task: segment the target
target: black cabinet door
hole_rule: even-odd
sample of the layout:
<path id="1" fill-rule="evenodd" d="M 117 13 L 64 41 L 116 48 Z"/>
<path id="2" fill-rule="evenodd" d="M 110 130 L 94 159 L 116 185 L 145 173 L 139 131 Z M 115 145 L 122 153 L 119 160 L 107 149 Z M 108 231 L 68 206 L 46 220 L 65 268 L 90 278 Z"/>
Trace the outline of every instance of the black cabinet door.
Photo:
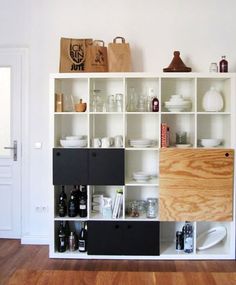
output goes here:
<path id="1" fill-rule="evenodd" d="M 71 149 L 53 148 L 53 185 L 72 185 L 85 184 L 83 185 L 89 184 L 88 175 L 88 149 Z"/>
<path id="2" fill-rule="evenodd" d="M 133 222 L 126 221 L 128 222 L 123 223 L 124 236 L 124 240 L 123 247 L 124 254 L 131 255 L 159 255 L 159 222 L 141 221 L 137 221 Z"/>
<path id="3" fill-rule="evenodd" d="M 118 255 L 123 254 L 122 249 L 122 245 L 121 241 L 123 240 L 123 235 L 122 226 L 120 222 L 102 221 L 88 221 L 88 254 L 95 255 Z"/>
<path id="4" fill-rule="evenodd" d="M 89 149 L 89 185 L 124 185 L 124 149 Z"/>
<path id="5" fill-rule="evenodd" d="M 88 221 L 88 254 L 101 255 L 159 255 L 159 222 L 155 222 L 123 221 L 125 222 L 119 221 L 116 222 L 112 221 Z"/>

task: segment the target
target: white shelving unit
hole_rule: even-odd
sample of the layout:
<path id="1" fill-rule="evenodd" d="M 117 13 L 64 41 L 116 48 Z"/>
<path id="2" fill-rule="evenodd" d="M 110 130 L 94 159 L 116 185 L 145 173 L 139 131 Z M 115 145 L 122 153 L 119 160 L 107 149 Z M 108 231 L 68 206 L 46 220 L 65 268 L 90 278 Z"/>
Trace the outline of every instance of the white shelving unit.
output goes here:
<path id="1" fill-rule="evenodd" d="M 71 135 L 85 135 L 87 139 L 87 148 L 93 148 L 92 142 L 94 138 L 122 136 L 125 161 L 125 184 L 121 186 L 100 186 L 88 185 L 88 216 L 84 218 L 77 217 L 73 218 L 58 216 L 56 206 L 60 189 L 59 185 L 50 185 L 52 211 L 51 216 L 51 229 L 50 258 L 69 258 L 134 259 L 235 259 L 235 220 L 218 222 L 210 221 L 193 222 L 194 230 L 194 252 L 190 254 L 175 252 L 175 233 L 183 227 L 184 221 L 172 222 L 159 220 L 159 212 L 156 219 L 148 219 L 144 214 L 134 218 L 127 215 L 126 206 L 130 200 L 145 200 L 149 197 L 159 198 L 159 156 L 161 145 L 161 123 L 167 123 L 170 128 L 170 147 L 175 147 L 175 132 L 186 131 L 188 143 L 194 148 L 201 148 L 199 140 L 205 138 L 217 138 L 222 139 L 222 144 L 218 147 L 235 149 L 235 133 L 234 126 L 236 121 L 235 116 L 236 75 L 231 73 L 120 73 L 89 73 L 67 74 L 59 73 L 50 75 L 50 95 L 51 117 L 50 122 L 51 148 L 60 148 L 60 138 Z M 123 211 L 119 219 L 110 219 L 115 221 L 160 221 L 160 256 L 145 256 L 93 255 L 77 252 L 58 253 L 56 249 L 56 234 L 60 221 L 68 221 L 71 227 L 78 233 L 81 226 L 81 221 L 104 221 L 103 215 L 92 212 L 92 194 L 102 194 L 111 197 L 114 202 L 116 189 L 123 189 Z M 128 112 L 127 108 L 132 88 L 134 88 L 137 97 L 142 96 L 147 96 L 149 88 L 153 89 L 159 100 L 159 112 Z M 224 241 L 213 247 L 202 251 L 196 250 L 196 241 L 199 234 L 206 230 L 222 224 L 227 230 L 227 236 Z M 55 93 L 73 96 L 75 103 L 81 99 L 87 103 L 87 109 L 84 113 L 76 112 L 55 112 Z M 222 94 L 224 101 L 224 109 L 219 112 L 205 112 L 202 106 L 203 95 L 209 90 L 212 85 Z M 163 104 L 174 94 L 181 94 L 186 99 L 191 100 L 191 108 L 185 112 L 169 112 Z M 108 95 L 123 94 L 122 112 L 107 111 Z M 130 146 L 129 139 L 148 138 L 155 142 L 153 146 L 141 148 Z M 147 183 L 134 181 L 131 174 L 138 171 L 144 171 L 149 173 L 152 177 Z M 94 112 L 93 103 L 94 90 L 99 90 L 104 105 L 100 111 Z M 74 185 L 66 185 L 66 191 L 68 195 Z M 235 205 L 233 205 L 233 217 L 235 217 Z M 235 194 L 233 194 L 233 204 L 235 204 Z"/>

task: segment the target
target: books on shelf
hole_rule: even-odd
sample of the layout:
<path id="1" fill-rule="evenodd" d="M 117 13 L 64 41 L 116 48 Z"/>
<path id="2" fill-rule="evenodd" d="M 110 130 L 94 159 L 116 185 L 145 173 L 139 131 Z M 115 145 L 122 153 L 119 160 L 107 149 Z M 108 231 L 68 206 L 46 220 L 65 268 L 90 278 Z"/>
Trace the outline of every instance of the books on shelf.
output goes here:
<path id="1" fill-rule="evenodd" d="M 164 147 L 169 147 L 170 145 L 170 131 L 169 127 L 167 123 L 161 123 L 161 147 L 166 148 Z"/>
<path id="2" fill-rule="evenodd" d="M 121 190 L 117 190 L 116 193 L 113 209 L 112 216 L 113 219 L 119 218 L 122 212 L 121 209 L 122 209 L 123 201 L 123 191 Z"/>

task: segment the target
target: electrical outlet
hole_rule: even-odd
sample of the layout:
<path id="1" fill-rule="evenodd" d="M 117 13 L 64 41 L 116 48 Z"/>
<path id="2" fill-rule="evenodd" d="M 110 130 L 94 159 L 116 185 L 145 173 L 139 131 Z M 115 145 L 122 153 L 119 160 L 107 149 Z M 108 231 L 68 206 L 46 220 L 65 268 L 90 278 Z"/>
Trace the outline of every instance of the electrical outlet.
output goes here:
<path id="1" fill-rule="evenodd" d="M 35 209 L 36 212 L 39 213 L 47 213 L 49 211 L 49 207 L 47 206 L 36 206 Z"/>

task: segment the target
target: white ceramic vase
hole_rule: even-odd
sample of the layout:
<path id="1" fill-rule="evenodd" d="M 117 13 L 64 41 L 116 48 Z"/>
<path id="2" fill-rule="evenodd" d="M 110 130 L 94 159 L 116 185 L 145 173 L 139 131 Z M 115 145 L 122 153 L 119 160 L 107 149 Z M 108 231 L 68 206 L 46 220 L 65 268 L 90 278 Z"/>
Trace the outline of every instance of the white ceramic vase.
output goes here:
<path id="1" fill-rule="evenodd" d="M 202 102 L 202 106 L 205 111 L 213 112 L 217 112 L 222 110 L 224 105 L 223 99 L 221 93 L 220 93 L 213 87 L 211 87 L 210 90 L 209 90 L 204 94 Z"/>

